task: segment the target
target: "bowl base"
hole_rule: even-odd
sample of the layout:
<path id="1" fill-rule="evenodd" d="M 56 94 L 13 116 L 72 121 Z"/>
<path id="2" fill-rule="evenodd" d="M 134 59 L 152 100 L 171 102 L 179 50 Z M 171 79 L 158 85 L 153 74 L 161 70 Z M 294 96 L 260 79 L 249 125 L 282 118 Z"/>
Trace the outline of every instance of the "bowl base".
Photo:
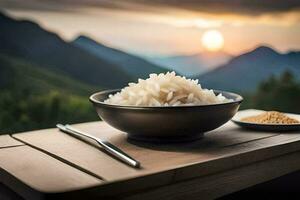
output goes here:
<path id="1" fill-rule="evenodd" d="M 139 142 L 158 143 L 176 143 L 191 142 L 203 138 L 204 133 L 200 133 L 186 136 L 187 135 L 183 136 L 165 137 L 153 137 L 141 136 L 133 134 L 128 133 L 128 138 L 127 138 L 130 142 L 130 140 Z"/>

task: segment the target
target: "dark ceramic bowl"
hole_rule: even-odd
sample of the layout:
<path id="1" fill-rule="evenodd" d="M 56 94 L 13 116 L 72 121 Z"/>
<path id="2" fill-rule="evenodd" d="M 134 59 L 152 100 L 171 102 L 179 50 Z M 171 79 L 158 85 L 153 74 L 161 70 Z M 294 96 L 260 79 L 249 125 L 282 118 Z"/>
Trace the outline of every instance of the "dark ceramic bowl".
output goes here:
<path id="1" fill-rule="evenodd" d="M 225 97 L 233 100 L 233 102 L 218 104 L 204 105 L 165 107 L 150 107 L 126 106 L 107 104 L 102 101 L 108 98 L 108 94 L 113 94 L 121 90 L 108 90 L 93 94 L 90 98 L 100 118 L 115 128 L 128 133 L 129 139 L 158 142 L 178 142 L 192 140 L 196 139 L 202 136 L 204 132 L 213 130 L 219 127 L 231 119 L 239 109 L 239 106 L 243 99 L 241 96 L 236 94 L 222 91 L 213 91 L 217 94 L 221 93 Z"/>

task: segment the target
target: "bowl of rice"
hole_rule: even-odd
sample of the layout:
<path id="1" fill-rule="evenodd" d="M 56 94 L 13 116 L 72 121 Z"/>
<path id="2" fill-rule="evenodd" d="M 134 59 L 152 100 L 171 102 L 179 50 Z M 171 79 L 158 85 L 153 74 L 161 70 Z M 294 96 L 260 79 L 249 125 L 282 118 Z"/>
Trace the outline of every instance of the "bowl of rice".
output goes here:
<path id="1" fill-rule="evenodd" d="M 156 142 L 180 142 L 194 140 L 202 137 L 205 132 L 213 130 L 219 127 L 231 119 L 237 111 L 243 99 L 240 95 L 228 92 L 215 90 L 203 89 L 197 80 L 188 79 L 177 75 L 173 72 L 168 72 L 164 74 L 150 74 L 148 79 L 140 79 L 135 83 L 129 83 L 127 87 L 121 89 L 101 91 L 90 96 L 90 100 L 93 104 L 100 118 L 115 128 L 127 133 L 129 139 Z"/>

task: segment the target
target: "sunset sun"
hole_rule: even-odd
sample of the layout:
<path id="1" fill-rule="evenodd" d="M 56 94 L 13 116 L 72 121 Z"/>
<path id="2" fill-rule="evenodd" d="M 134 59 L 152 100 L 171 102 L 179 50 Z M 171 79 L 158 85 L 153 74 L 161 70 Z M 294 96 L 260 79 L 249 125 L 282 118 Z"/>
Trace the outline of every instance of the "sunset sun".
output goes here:
<path id="1" fill-rule="evenodd" d="M 215 30 L 209 30 L 203 33 L 201 41 L 204 48 L 209 51 L 217 51 L 222 49 L 224 45 L 224 40 L 223 36 L 219 31 Z"/>

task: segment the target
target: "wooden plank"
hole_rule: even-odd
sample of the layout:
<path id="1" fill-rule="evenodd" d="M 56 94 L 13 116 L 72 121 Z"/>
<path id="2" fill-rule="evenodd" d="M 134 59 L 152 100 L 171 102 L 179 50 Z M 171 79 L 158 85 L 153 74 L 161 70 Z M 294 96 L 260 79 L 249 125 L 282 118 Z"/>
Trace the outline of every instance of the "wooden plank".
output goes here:
<path id="1" fill-rule="evenodd" d="M 121 197 L 125 195 L 137 193 L 137 192 L 146 190 L 147 188 L 160 187 L 164 184 L 159 181 L 161 176 L 162 178 L 166 172 L 173 172 L 173 176 L 172 180 L 168 185 L 176 184 L 176 183 L 190 180 L 228 171 L 258 162 L 262 162 L 267 159 L 271 159 L 283 155 L 287 155 L 290 153 L 296 152 L 300 150 L 300 146 L 299 135 L 294 135 L 294 137 L 288 137 L 285 135 L 280 135 L 275 137 L 262 139 L 258 144 L 256 141 L 240 144 L 235 147 L 232 146 L 228 147 L 228 157 L 218 156 L 217 151 L 215 154 L 217 158 L 208 161 L 185 166 L 179 166 L 175 169 L 160 172 L 153 175 L 146 175 L 133 178 L 127 180 L 123 180 L 109 184 L 102 185 L 97 188 L 97 194 L 101 197 L 107 197 L 113 194 L 115 196 Z M 273 145 L 277 147 L 273 150 L 272 144 Z M 251 152 L 246 153 L 247 149 Z M 283 169 L 286 166 L 282 165 Z M 297 163 L 300 161 L 296 159 Z"/>
<path id="2" fill-rule="evenodd" d="M 123 193 L 134 192 L 148 188 L 172 184 L 186 180 L 198 178 L 212 174 L 221 172 L 246 165 L 256 162 L 294 152 L 300 150 L 300 135 L 294 133 L 286 134 L 259 132 L 241 129 L 230 122 L 220 128 L 205 135 L 204 139 L 190 143 L 167 145 L 159 145 L 127 142 L 125 134 L 110 127 L 106 124 L 102 122 L 89 123 L 74 125 L 75 127 L 92 134 L 100 138 L 106 139 L 130 154 L 141 162 L 143 168 L 139 170 L 129 167 L 112 158 L 93 146 L 87 144 L 58 131 L 57 129 L 51 129 L 19 134 L 14 135 L 17 139 L 41 149 L 70 162 L 74 163 L 84 169 L 105 178 L 107 183 L 95 189 L 98 195 L 110 195 L 113 190 L 115 195 L 119 195 Z"/>
<path id="3" fill-rule="evenodd" d="M 25 145 L 19 141 L 18 141 L 14 139 L 9 135 L 0 135 L 0 149 L 3 148 L 11 147 L 16 146 Z"/>
<path id="4" fill-rule="evenodd" d="M 272 133 L 263 133 L 257 134 L 252 132 L 248 132 L 244 134 L 239 134 L 240 129 L 232 124 L 231 122 L 221 128 L 206 135 L 204 139 L 196 142 L 171 145 L 160 145 L 137 143 L 129 143 L 126 139 L 126 134 L 112 128 L 103 122 L 92 123 L 73 125 L 75 127 L 99 137 L 107 140 L 124 150 L 142 163 L 142 170 L 134 169 L 121 163 L 105 153 L 94 147 L 57 130 L 58 129 L 50 129 L 12 135 L 16 138 L 24 142 L 42 149 L 80 166 L 85 169 L 105 178 L 105 180 L 112 181 L 127 179 L 143 175 L 151 174 L 175 168 L 182 165 L 188 165 L 189 163 L 200 162 L 214 158 L 210 150 L 219 148 L 263 138 L 271 137 L 277 135 Z M 164 180 L 167 185 L 171 180 L 172 174 L 167 174 Z"/>
<path id="5" fill-rule="evenodd" d="M 76 164 L 78 166 L 102 177 L 106 180 L 113 180 L 116 178 L 121 179 L 132 176 L 136 176 L 136 174 L 142 173 L 142 170 L 136 169 L 126 165 L 117 160 L 104 152 L 98 147 L 92 146 L 81 141 L 64 133 L 63 133 L 56 129 L 48 129 L 48 130 L 32 132 L 32 133 L 17 134 L 12 137 L 14 137 L 25 142 L 27 144 L 35 146 L 53 154 L 63 159 Z"/>
<path id="6" fill-rule="evenodd" d="M 210 153 L 215 155 L 215 157 L 200 164 L 196 164 L 187 166 L 181 166 L 184 170 L 177 169 L 174 177 L 174 181 L 180 181 L 186 179 L 198 177 L 206 175 L 223 171 L 229 170 L 236 167 L 242 166 L 272 158 L 278 156 L 286 154 L 295 152 L 300 150 L 300 135 L 290 134 L 283 134 L 281 135 L 277 135 L 273 137 L 266 138 L 259 140 L 255 140 L 247 143 L 243 143 L 232 146 L 229 146 L 219 150 L 215 150 L 210 152 Z"/>
<path id="7" fill-rule="evenodd" d="M 79 188 L 83 188 L 92 187 L 101 184 L 103 181 L 86 174 L 59 161 L 49 156 L 27 146 L 16 147 L 0 149 L 0 178 L 1 182 L 27 199 L 40 199 L 44 195 L 48 193 L 55 193 L 65 191 L 75 190 Z"/>
<path id="8" fill-rule="evenodd" d="M 296 152 L 294 153 L 274 158 L 235 169 L 228 171 L 186 181 L 168 185 L 163 187 L 153 188 L 121 198 L 125 200 L 141 200 L 139 199 L 147 200 L 158 199 L 171 200 L 199 199 L 203 200 L 210 199 L 214 199 L 252 186 L 257 184 L 262 183 L 298 170 L 300 169 L 300 152 Z"/>

